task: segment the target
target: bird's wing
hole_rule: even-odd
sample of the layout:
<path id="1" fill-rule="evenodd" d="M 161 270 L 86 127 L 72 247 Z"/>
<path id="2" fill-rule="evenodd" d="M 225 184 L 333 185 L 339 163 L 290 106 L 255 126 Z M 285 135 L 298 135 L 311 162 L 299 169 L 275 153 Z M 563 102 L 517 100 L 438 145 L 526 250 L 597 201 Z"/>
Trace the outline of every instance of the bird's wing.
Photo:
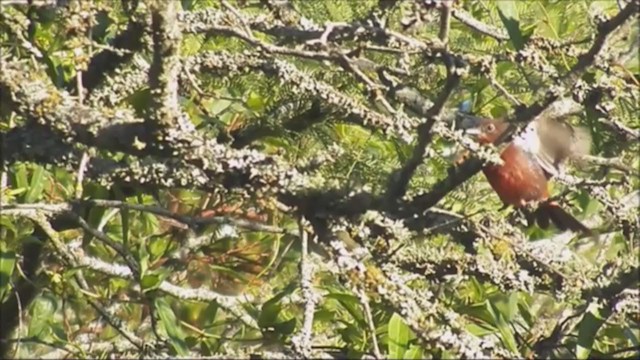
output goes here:
<path id="1" fill-rule="evenodd" d="M 535 159 L 545 172 L 548 178 L 555 176 L 559 170 L 559 163 L 556 158 L 552 148 L 549 147 L 548 141 L 541 137 L 540 124 L 536 121 L 535 121 L 528 124 L 521 133 L 516 136 L 513 141 L 518 147 L 522 149 Z"/>
<path id="2" fill-rule="evenodd" d="M 569 158 L 576 158 L 582 155 L 589 153 L 591 141 L 590 133 L 586 129 L 573 126 L 564 121 L 543 118 L 530 123 L 518 137 L 514 141 L 519 144 L 522 148 L 534 155 L 537 161 L 544 170 L 549 178 L 557 175 L 562 168 L 563 163 Z"/>
<path id="3" fill-rule="evenodd" d="M 547 178 L 551 178 L 557 175 L 561 171 L 562 167 L 562 163 L 558 161 L 553 158 L 553 154 L 549 154 L 549 153 L 542 150 L 535 155 L 536 159 L 546 174 Z"/>

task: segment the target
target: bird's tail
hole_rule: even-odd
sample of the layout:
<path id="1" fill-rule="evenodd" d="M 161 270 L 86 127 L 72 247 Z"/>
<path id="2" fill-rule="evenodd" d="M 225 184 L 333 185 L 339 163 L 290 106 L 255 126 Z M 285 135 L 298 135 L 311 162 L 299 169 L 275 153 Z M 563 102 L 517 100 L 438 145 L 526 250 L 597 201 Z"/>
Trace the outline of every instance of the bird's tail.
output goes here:
<path id="1" fill-rule="evenodd" d="M 546 229 L 551 221 L 560 231 L 570 230 L 581 233 L 585 236 L 590 237 L 596 235 L 593 231 L 587 227 L 572 215 L 560 207 L 558 203 L 554 202 L 545 202 L 540 204 L 535 213 L 537 222 L 540 227 Z"/>

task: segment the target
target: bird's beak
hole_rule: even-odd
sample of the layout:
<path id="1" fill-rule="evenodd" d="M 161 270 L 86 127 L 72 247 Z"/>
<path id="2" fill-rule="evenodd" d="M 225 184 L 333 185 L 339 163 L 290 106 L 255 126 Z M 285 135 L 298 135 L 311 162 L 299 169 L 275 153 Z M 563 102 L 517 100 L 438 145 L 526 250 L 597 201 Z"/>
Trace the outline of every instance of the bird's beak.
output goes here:
<path id="1" fill-rule="evenodd" d="M 463 133 L 469 135 L 476 137 L 480 135 L 481 133 L 481 132 L 480 128 L 479 128 L 475 127 L 477 128 L 471 128 L 465 129 L 464 128 Z"/>

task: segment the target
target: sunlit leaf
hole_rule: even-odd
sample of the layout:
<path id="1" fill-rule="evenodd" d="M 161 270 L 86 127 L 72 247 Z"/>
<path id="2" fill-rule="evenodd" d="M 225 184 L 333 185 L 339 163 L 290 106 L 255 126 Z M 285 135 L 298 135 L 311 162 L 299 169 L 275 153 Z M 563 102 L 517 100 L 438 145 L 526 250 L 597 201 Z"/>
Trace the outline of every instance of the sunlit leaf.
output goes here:
<path id="1" fill-rule="evenodd" d="M 388 350 L 390 358 L 398 359 L 402 358 L 408 348 L 409 341 L 411 340 L 412 336 L 410 328 L 405 324 L 403 320 L 398 314 L 394 313 L 391 318 L 388 324 Z"/>
<path id="2" fill-rule="evenodd" d="M 16 262 L 16 254 L 14 251 L 8 250 L 5 244 L 0 243 L 0 299 L 4 299 L 4 295 L 10 287 L 10 280 L 12 276 Z"/>
<path id="3" fill-rule="evenodd" d="M 412 345 L 404 354 L 401 358 L 404 359 L 410 360 L 414 360 L 423 359 L 424 357 L 422 349 L 418 346 Z"/>
<path id="4" fill-rule="evenodd" d="M 502 342 L 507 349 L 513 353 L 518 353 L 518 348 L 514 333 L 508 323 L 503 316 L 498 310 L 493 303 L 488 300 L 486 302 L 487 309 L 493 318 L 493 323 L 498 329 L 500 334 L 500 338 Z"/>
<path id="5" fill-rule="evenodd" d="M 578 359 L 587 359 L 592 350 L 596 335 L 608 316 L 605 310 L 601 308 L 596 304 L 592 303 L 589 306 L 578 327 L 578 341 L 576 345 L 576 355 Z"/>
<path id="6" fill-rule="evenodd" d="M 497 3 L 499 15 L 509 35 L 511 41 L 516 50 L 521 50 L 524 46 L 525 40 L 525 36 L 521 30 L 519 16 L 516 4 L 517 4 L 517 0 L 502 0 Z"/>
<path id="7" fill-rule="evenodd" d="M 178 355 L 185 355 L 189 352 L 185 340 L 185 335 L 176 316 L 171 307 L 163 298 L 159 297 L 155 299 L 154 303 L 160 322 L 170 339 L 170 344 Z"/>

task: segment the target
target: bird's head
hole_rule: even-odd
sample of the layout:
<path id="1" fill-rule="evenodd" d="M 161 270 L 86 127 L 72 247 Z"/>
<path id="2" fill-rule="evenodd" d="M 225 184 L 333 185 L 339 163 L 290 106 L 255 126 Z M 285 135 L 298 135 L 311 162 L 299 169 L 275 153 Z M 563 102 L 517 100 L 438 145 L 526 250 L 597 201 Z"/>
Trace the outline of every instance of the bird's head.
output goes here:
<path id="1" fill-rule="evenodd" d="M 461 127 L 465 133 L 474 137 L 476 141 L 482 144 L 487 144 L 494 143 L 507 129 L 509 124 L 505 121 L 478 117 L 469 116 L 461 121 Z"/>

